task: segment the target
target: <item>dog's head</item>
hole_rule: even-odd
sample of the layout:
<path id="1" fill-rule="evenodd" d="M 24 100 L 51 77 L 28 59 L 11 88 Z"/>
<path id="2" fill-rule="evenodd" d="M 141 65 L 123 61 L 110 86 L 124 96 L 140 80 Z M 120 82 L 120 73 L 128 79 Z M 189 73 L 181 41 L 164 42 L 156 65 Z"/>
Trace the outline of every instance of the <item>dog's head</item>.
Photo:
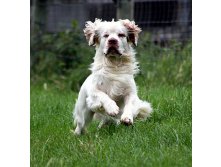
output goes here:
<path id="1" fill-rule="evenodd" d="M 96 49 L 102 52 L 104 55 L 109 56 L 115 56 L 126 55 L 132 45 L 136 46 L 137 45 L 138 35 L 141 31 L 141 30 L 137 25 L 136 26 L 134 21 L 124 20 L 114 21 L 113 19 L 111 22 L 103 21 L 99 20 L 101 19 L 95 19 L 95 22 L 88 21 L 84 30 L 84 33 L 88 42 L 89 46 L 93 45 L 96 46 Z"/>

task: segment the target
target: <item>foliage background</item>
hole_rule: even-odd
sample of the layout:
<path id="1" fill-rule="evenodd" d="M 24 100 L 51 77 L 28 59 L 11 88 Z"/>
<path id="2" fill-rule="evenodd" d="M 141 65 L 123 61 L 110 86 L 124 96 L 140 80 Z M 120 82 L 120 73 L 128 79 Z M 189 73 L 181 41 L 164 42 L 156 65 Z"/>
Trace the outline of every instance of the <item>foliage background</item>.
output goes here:
<path id="1" fill-rule="evenodd" d="M 32 33 L 31 38 L 31 84 L 35 85 L 38 84 L 42 84 L 52 85 L 60 89 L 67 89 L 75 91 L 78 91 L 85 78 L 90 74 L 89 67 L 90 63 L 92 63 L 95 52 L 94 48 L 88 46 L 82 31 L 78 27 L 77 22 L 73 21 L 72 24 L 72 29 L 61 32 L 53 33 L 45 33 L 39 30 Z M 137 58 L 140 64 L 140 72 L 136 78 L 136 81 L 141 84 L 147 86 L 165 85 L 166 84 L 172 86 L 191 86 L 192 82 L 192 60 L 191 55 L 192 45 L 191 40 L 183 42 L 173 41 L 169 41 L 166 46 L 155 45 L 151 40 L 151 35 L 147 32 L 142 32 L 139 41 L 137 49 L 136 47 L 137 54 Z"/>

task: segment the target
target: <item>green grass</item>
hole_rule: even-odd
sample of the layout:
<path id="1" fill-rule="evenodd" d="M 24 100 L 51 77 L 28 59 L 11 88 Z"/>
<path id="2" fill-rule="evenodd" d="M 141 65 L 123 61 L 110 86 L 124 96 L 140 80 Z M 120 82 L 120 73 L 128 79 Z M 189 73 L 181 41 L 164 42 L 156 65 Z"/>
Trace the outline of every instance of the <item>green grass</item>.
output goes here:
<path id="1" fill-rule="evenodd" d="M 160 86 L 147 89 L 141 86 L 139 92 L 141 98 L 149 101 L 153 104 L 154 112 L 151 118 L 145 121 L 135 121 L 134 126 L 127 127 L 122 125 L 118 126 L 112 125 L 97 131 L 97 122 L 90 124 L 87 135 L 77 137 L 70 133 L 72 127 L 72 115 L 73 105 L 77 94 L 70 91 L 60 91 L 53 88 L 46 90 L 40 87 L 32 86 L 31 91 L 31 166 L 49 166 L 53 167 L 60 166 L 112 166 L 132 166 L 177 167 L 181 166 L 186 167 L 191 166 L 192 162 L 192 105 L 191 100 L 192 96 L 190 87 L 178 87 Z"/>

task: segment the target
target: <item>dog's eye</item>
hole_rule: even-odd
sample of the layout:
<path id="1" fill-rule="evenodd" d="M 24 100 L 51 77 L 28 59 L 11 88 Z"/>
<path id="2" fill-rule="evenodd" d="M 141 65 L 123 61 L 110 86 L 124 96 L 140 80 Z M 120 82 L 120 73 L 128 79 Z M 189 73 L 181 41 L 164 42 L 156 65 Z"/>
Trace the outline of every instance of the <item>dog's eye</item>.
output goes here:
<path id="1" fill-rule="evenodd" d="M 119 37 L 126 37 L 126 35 L 122 33 L 118 34 Z"/>
<path id="2" fill-rule="evenodd" d="M 107 38 L 109 35 L 107 34 L 106 33 L 103 37 Z"/>

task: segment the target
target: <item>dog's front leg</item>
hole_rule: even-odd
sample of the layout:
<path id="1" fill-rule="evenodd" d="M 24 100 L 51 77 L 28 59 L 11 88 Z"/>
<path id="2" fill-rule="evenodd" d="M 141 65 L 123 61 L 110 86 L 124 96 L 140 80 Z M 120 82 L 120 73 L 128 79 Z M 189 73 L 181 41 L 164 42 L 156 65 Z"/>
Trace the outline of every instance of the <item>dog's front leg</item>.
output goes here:
<path id="1" fill-rule="evenodd" d="M 97 112 L 95 111 L 99 111 L 102 108 L 104 108 L 105 112 L 109 115 L 112 116 L 116 116 L 119 112 L 119 108 L 116 103 L 116 102 L 111 99 L 107 94 L 97 89 L 92 91 L 91 92 L 89 96 L 88 95 L 87 102 L 88 106 L 91 110 Z"/>
<path id="2" fill-rule="evenodd" d="M 123 114 L 121 116 L 121 122 L 126 125 L 131 125 L 133 124 L 134 112 L 135 108 L 134 104 L 137 98 L 137 96 L 133 94 L 130 94 L 126 96 L 124 100 L 125 105 L 123 110 Z"/>

